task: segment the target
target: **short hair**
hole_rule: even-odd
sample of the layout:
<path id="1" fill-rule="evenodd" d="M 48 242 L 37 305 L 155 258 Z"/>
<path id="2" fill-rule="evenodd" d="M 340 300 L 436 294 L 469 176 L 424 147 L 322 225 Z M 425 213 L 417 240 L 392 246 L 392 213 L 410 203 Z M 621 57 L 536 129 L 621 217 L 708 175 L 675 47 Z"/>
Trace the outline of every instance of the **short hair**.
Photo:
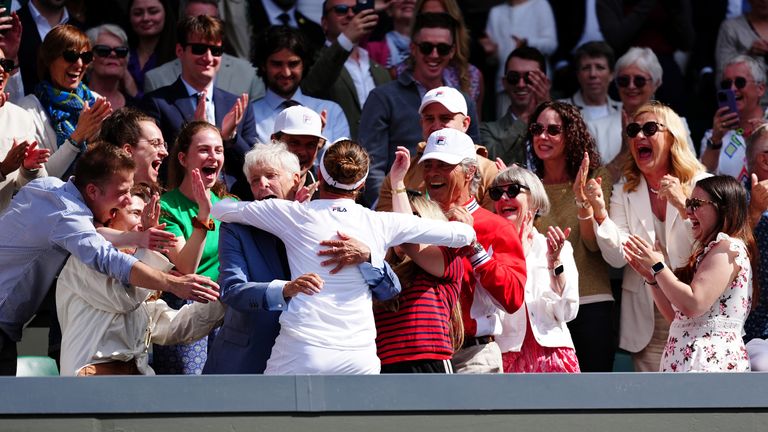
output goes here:
<path id="1" fill-rule="evenodd" d="M 515 164 L 501 172 L 494 178 L 491 187 L 516 183 L 527 187 L 531 198 L 531 207 L 537 210 L 536 215 L 543 216 L 548 214 L 551 208 L 547 193 L 540 179 L 531 171 Z"/>
<path id="2" fill-rule="evenodd" d="M 251 182 L 251 168 L 257 165 L 264 165 L 279 169 L 286 172 L 291 175 L 300 173 L 301 169 L 298 157 L 293 153 L 289 151 L 284 143 L 277 141 L 272 141 L 271 143 L 265 144 L 257 144 L 245 155 L 244 160 L 243 171 L 249 183 Z"/>
<path id="3" fill-rule="evenodd" d="M 757 161 L 757 156 L 762 153 L 768 152 L 768 123 L 763 123 L 754 129 L 751 135 L 747 139 L 746 149 L 747 155 L 747 168 L 750 173 L 754 172 L 755 165 Z"/>
<path id="4" fill-rule="evenodd" d="M 284 49 L 289 51 L 300 57 L 305 67 L 308 63 L 310 59 L 310 52 L 301 33 L 297 30 L 287 26 L 271 26 L 256 35 L 254 43 L 252 45 L 252 54 L 253 62 L 258 68 L 257 72 L 259 76 L 263 77 L 265 72 L 267 59 L 272 55 Z"/>
<path id="5" fill-rule="evenodd" d="M 224 27 L 222 22 L 219 18 L 205 15 L 194 16 L 182 18 L 177 25 L 177 41 L 180 45 L 185 46 L 190 35 L 198 35 L 204 40 L 218 42 L 224 40 Z"/>
<path id="6" fill-rule="evenodd" d="M 663 70 L 656 55 L 650 48 L 644 47 L 632 47 L 623 55 L 617 61 L 615 67 L 615 74 L 618 75 L 619 71 L 625 68 L 633 65 L 647 72 L 651 77 L 651 79 L 658 89 L 662 82 Z"/>
<path id="7" fill-rule="evenodd" d="M 613 71 L 616 62 L 614 50 L 605 41 L 589 41 L 578 47 L 574 53 L 574 58 L 578 67 L 584 58 L 605 58 L 608 64 L 609 70 Z"/>
<path id="8" fill-rule="evenodd" d="M 368 153 L 356 141 L 345 139 L 336 142 L 327 149 L 322 160 L 325 170 L 336 182 L 349 185 L 354 184 L 359 181 L 365 176 L 369 169 L 370 159 Z M 352 191 L 342 189 L 331 186 L 328 182 L 328 179 L 323 179 L 323 186 L 325 190 L 349 195 Z"/>
<path id="9" fill-rule="evenodd" d="M 120 26 L 113 24 L 104 24 L 91 28 L 86 31 L 86 34 L 92 46 L 96 45 L 97 40 L 99 36 L 103 33 L 110 34 L 118 38 L 121 42 L 123 46 L 128 46 L 128 37 L 126 33 Z"/>
<path id="10" fill-rule="evenodd" d="M 217 10 L 218 11 L 219 9 L 218 0 L 186 0 L 180 5 L 180 9 L 183 10 L 190 4 L 202 4 L 214 6 Z"/>
<path id="11" fill-rule="evenodd" d="M 108 143 L 120 147 L 125 144 L 129 144 L 133 147 L 136 146 L 141 136 L 141 127 L 140 122 L 146 121 L 156 123 L 155 119 L 144 112 L 138 109 L 131 107 L 123 107 L 116 110 L 102 122 L 99 138 Z"/>
<path id="12" fill-rule="evenodd" d="M 120 172 L 127 171 L 133 172 L 135 169 L 135 163 L 131 156 L 125 151 L 113 145 L 98 140 L 96 143 L 89 145 L 85 153 L 76 162 L 73 173 L 74 177 L 72 181 L 79 190 L 84 190 L 88 184 L 94 184 L 100 187 L 110 181 L 114 175 Z"/>
<path id="13" fill-rule="evenodd" d="M 469 192 L 472 196 L 476 195 L 481 181 L 482 181 L 482 177 L 480 173 L 479 164 L 476 158 L 464 158 L 460 163 L 465 173 L 469 172 L 473 166 L 475 169 L 474 174 L 470 181 L 469 188 Z"/>
<path id="14" fill-rule="evenodd" d="M 504 68 L 505 72 L 510 60 L 514 57 L 537 62 L 541 71 L 546 73 L 546 60 L 543 54 L 537 49 L 533 47 L 527 46 L 522 46 L 512 51 L 508 56 L 504 64 Z"/>
<path id="15" fill-rule="evenodd" d="M 42 80 L 51 80 L 49 69 L 51 64 L 65 51 L 69 50 L 82 51 L 91 49 L 91 45 L 88 36 L 76 27 L 66 24 L 56 26 L 49 31 L 39 48 L 37 62 L 37 70 L 38 78 Z"/>
<path id="16" fill-rule="evenodd" d="M 424 28 L 441 28 L 449 30 L 454 44 L 458 43 L 456 42 L 455 37 L 457 33 L 456 30 L 458 23 L 452 16 L 446 13 L 422 13 L 417 15 L 411 32 L 411 39 L 413 40 L 418 33 Z"/>
<path id="17" fill-rule="evenodd" d="M 727 61 L 727 63 L 723 66 L 723 70 L 728 66 L 736 64 L 745 63 L 749 67 L 752 78 L 756 83 L 765 83 L 766 79 L 766 68 L 764 63 L 757 61 L 754 57 L 746 55 L 738 55 Z"/>

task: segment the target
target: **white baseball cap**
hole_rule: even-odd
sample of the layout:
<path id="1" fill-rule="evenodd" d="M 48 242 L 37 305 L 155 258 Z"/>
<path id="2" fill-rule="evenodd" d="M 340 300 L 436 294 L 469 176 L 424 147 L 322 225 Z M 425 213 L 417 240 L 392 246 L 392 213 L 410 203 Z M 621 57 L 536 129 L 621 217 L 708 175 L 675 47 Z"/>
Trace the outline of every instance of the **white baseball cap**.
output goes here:
<path id="1" fill-rule="evenodd" d="M 477 155 L 474 143 L 468 135 L 458 130 L 450 128 L 445 128 L 434 132 L 428 138 L 425 150 L 419 162 L 431 159 L 439 160 L 448 164 L 457 164 L 467 158 L 476 159 Z"/>
<path id="2" fill-rule="evenodd" d="M 458 90 L 452 87 L 440 86 L 427 92 L 422 99 L 419 111 L 419 115 L 429 105 L 433 103 L 439 103 L 452 113 L 460 113 L 466 116 L 468 112 L 467 104 L 465 98 Z"/>
<path id="3" fill-rule="evenodd" d="M 326 140 L 328 139 L 322 135 L 322 123 L 320 115 L 314 111 L 306 107 L 297 105 L 285 109 L 279 113 L 275 120 L 273 133 L 282 133 L 292 135 L 305 135 L 312 136 Z"/>

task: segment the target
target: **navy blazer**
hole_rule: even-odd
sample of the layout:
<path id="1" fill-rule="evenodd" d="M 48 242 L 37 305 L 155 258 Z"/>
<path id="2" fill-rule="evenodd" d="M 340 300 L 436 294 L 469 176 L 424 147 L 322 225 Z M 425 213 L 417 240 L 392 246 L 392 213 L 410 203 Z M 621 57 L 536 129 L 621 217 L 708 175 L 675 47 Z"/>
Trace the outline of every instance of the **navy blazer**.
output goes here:
<path id="1" fill-rule="evenodd" d="M 225 314 L 224 323 L 209 349 L 207 360 L 203 370 L 203 374 L 230 374 L 263 373 L 280 329 L 279 320 L 280 313 L 288 306 L 282 295 L 282 286 L 268 290 L 269 283 L 276 279 L 288 281 L 290 276 L 283 267 L 276 245 L 280 240 L 271 234 L 250 226 L 222 222 L 220 227 L 219 244 L 221 301 L 228 306 Z"/>
<path id="2" fill-rule="evenodd" d="M 140 107 L 149 115 L 156 119 L 164 138 L 169 144 L 169 152 L 171 152 L 173 144 L 179 132 L 184 125 L 193 120 L 196 103 L 193 96 L 189 96 L 185 86 L 180 77 L 173 84 L 159 88 L 144 95 Z M 243 172 L 244 156 L 256 142 L 256 133 L 255 120 L 251 110 L 252 105 L 248 104 L 242 120 L 237 127 L 237 136 L 233 141 L 224 141 L 225 151 L 225 172 L 238 180 L 230 191 L 246 201 L 252 199 L 249 186 Z M 212 98 L 215 109 L 216 126 L 220 128 L 224 117 L 236 102 L 238 97 L 221 89 L 214 87 Z M 164 184 L 167 179 L 167 164 L 162 164 L 160 172 L 160 179 Z"/>

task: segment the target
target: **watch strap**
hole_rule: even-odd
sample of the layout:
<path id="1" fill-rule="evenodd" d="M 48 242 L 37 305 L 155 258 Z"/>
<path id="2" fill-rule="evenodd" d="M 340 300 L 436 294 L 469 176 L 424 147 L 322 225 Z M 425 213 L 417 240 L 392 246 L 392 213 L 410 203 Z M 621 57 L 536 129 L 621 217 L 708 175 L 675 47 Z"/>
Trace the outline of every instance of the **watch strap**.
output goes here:
<path id="1" fill-rule="evenodd" d="M 193 217 L 195 218 L 192 218 L 192 224 L 194 228 L 198 228 L 207 231 L 211 231 L 215 230 L 215 224 L 214 220 L 209 218 L 205 223 L 201 222 L 197 217 Z"/>

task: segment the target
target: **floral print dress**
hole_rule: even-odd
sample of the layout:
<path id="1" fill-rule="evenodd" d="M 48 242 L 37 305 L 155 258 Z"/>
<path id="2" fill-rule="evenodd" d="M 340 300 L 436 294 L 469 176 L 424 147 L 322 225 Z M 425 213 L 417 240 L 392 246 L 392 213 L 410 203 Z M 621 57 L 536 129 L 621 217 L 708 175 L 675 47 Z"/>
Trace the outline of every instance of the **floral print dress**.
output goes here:
<path id="1" fill-rule="evenodd" d="M 742 337 L 744 323 L 750 311 L 752 292 L 752 271 L 745 244 L 740 240 L 720 232 L 715 239 L 707 245 L 703 252 L 697 259 L 697 268 L 705 255 L 720 241 L 728 240 L 730 250 L 738 253 L 735 261 L 739 268 L 737 276 L 712 306 L 708 312 L 698 318 L 689 318 L 673 306 L 675 317 L 671 325 L 667 342 L 664 350 L 660 368 L 661 372 L 737 372 L 750 370 L 750 363 Z"/>

